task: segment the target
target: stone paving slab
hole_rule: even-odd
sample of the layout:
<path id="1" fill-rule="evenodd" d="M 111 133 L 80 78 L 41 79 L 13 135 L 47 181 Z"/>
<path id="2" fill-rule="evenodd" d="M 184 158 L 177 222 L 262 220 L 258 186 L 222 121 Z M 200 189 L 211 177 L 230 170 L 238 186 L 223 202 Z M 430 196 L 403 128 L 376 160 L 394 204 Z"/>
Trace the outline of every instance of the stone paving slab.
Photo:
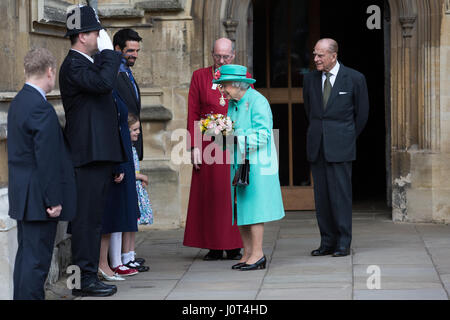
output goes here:
<path id="1" fill-rule="evenodd" d="M 431 265 L 377 265 L 380 269 L 380 289 L 414 289 L 437 288 L 442 288 L 442 284 L 436 269 Z M 357 290 L 364 289 L 368 289 L 367 284 L 367 280 L 372 274 L 372 272 L 368 272 L 369 265 L 355 265 L 353 269 L 354 277 L 354 288 Z"/>
<path id="2" fill-rule="evenodd" d="M 347 287 L 339 288 L 330 287 L 326 288 L 307 288 L 285 289 L 262 289 L 258 295 L 257 300 L 352 300 L 352 290 L 351 285 Z"/>
<path id="3" fill-rule="evenodd" d="M 144 280 L 136 281 L 135 278 L 133 282 L 129 280 L 133 277 L 128 277 L 131 278 L 124 281 L 117 281 L 113 283 L 117 286 L 118 294 L 108 297 L 86 297 L 82 300 L 164 300 L 170 293 L 175 286 L 179 280 L 154 280 L 150 281 Z"/>
<path id="4" fill-rule="evenodd" d="M 338 300 L 355 299 L 359 300 L 438 299 L 448 299 L 450 290 L 450 225 L 393 223 L 385 212 L 370 211 L 354 213 L 352 255 L 339 258 L 329 256 L 311 257 L 309 253 L 320 245 L 319 230 L 314 212 L 289 212 L 283 220 L 267 224 L 263 246 L 268 262 L 267 269 L 247 272 L 232 270 L 231 266 L 238 262 L 228 260 L 202 261 L 207 249 L 192 248 L 183 246 L 184 229 L 158 230 L 148 226 L 141 228 L 136 237 L 136 251 L 139 257 L 145 258 L 151 271 L 132 276 L 121 282 L 114 282 L 118 287 L 118 293 L 108 298 L 82 298 L 97 300 L 101 299 L 116 300 L 138 299 L 161 300 L 262 300 L 270 299 L 295 300 L 327 299 Z M 48 293 L 47 299 L 73 299 L 62 278 Z M 368 273 L 367 268 L 373 265 L 380 267 L 381 289 L 369 290 L 367 286 Z"/>
<path id="5" fill-rule="evenodd" d="M 449 265 L 450 267 L 450 247 L 430 247 L 432 248 L 428 248 L 434 263 L 438 266 L 442 265 L 446 266 Z"/>
<path id="6" fill-rule="evenodd" d="M 353 249 L 354 251 L 353 263 L 356 264 L 376 265 L 389 264 L 417 264 L 432 265 L 432 262 L 427 252 L 424 247 L 399 248 L 393 246 L 386 248 L 361 248 Z"/>
<path id="7" fill-rule="evenodd" d="M 210 290 L 194 291 L 187 289 L 189 290 L 177 290 L 172 292 L 166 299 L 169 300 L 255 300 L 259 290 L 238 290 L 240 291 L 234 290 L 228 291 L 224 290 L 220 291 L 218 290 L 212 291 Z"/>
<path id="8" fill-rule="evenodd" d="M 441 289 L 421 289 L 399 290 L 354 290 L 354 299 L 357 300 L 448 300 L 447 294 L 444 289 L 440 288 Z"/>

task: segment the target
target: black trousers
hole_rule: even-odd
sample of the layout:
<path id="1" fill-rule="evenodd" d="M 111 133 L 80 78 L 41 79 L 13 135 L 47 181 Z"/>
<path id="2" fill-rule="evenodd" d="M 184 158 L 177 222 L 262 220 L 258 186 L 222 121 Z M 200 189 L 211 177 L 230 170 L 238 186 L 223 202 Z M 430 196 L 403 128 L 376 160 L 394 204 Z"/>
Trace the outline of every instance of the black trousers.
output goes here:
<path id="1" fill-rule="evenodd" d="M 14 300 L 45 300 L 45 295 L 44 286 L 50 268 L 57 228 L 57 221 L 19 221 L 17 223 L 18 248 L 16 256 L 13 277 L 14 290 L 13 297 Z"/>
<path id="2" fill-rule="evenodd" d="M 98 280 L 97 276 L 100 250 L 102 225 L 102 216 L 105 209 L 106 198 L 109 187 L 113 181 L 113 165 L 109 163 L 95 163 L 81 167 L 75 168 L 76 181 L 77 187 L 77 213 L 75 218 L 70 223 L 69 231 L 72 235 L 71 241 L 72 251 L 72 263 L 79 266 L 81 271 L 81 286 L 82 288 Z"/>
<path id="3" fill-rule="evenodd" d="M 311 168 L 314 181 L 314 190 L 316 210 L 316 214 L 321 236 L 321 247 L 328 248 L 350 248 L 352 237 L 352 162 L 341 162 L 337 163 L 327 162 L 323 153 L 323 147 L 321 147 L 318 158 L 316 162 L 311 163 Z"/>

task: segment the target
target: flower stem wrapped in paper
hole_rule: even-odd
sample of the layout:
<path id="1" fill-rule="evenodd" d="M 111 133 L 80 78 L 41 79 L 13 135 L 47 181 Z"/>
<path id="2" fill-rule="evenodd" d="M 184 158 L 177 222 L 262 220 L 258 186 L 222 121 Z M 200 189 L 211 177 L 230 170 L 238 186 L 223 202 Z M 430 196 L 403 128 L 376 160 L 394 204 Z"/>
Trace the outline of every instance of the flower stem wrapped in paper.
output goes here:
<path id="1" fill-rule="evenodd" d="M 213 136 L 216 143 L 222 144 L 222 143 L 226 136 L 232 136 L 234 132 L 234 123 L 229 116 L 226 116 L 222 114 L 207 114 L 206 118 L 202 118 L 199 123 L 200 129 L 202 133 L 206 135 Z M 219 135 L 223 137 L 223 139 L 219 139 Z M 224 149 L 226 144 L 223 144 Z"/>

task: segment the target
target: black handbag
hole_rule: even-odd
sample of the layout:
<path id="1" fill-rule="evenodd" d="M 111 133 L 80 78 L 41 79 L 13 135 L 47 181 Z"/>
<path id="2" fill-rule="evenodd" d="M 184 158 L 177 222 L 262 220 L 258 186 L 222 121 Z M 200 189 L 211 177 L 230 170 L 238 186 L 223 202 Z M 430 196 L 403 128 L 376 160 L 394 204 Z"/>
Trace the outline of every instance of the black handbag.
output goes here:
<path id="1" fill-rule="evenodd" d="M 245 137 L 245 143 L 244 154 L 243 159 L 244 157 L 244 161 L 241 165 L 240 163 L 233 179 L 232 185 L 237 186 L 244 187 L 249 185 L 249 179 L 250 165 L 248 157 L 248 152 L 247 137 Z M 237 146 L 237 138 L 236 136 L 234 140 L 235 156 L 235 160 L 236 158 Z"/>

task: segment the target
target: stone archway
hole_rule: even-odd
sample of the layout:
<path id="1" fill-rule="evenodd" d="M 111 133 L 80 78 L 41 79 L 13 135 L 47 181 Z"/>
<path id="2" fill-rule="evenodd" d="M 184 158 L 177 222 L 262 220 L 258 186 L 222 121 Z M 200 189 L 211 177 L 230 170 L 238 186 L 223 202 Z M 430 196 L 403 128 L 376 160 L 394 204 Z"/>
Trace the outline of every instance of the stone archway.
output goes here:
<path id="1" fill-rule="evenodd" d="M 387 147 L 391 153 L 388 162 L 390 176 L 387 189 L 392 191 L 393 219 L 403 221 L 432 221 L 437 219 L 446 220 L 450 218 L 445 212 L 440 213 L 434 202 L 440 197 L 435 194 L 434 188 L 443 186 L 435 184 L 442 169 L 443 158 L 439 156 L 441 149 L 440 56 L 441 23 L 444 10 L 444 0 L 388 0 L 390 12 L 390 36 L 389 98 L 390 112 L 386 126 L 390 127 Z M 212 43 L 217 37 L 228 36 L 236 41 L 237 53 L 236 63 L 247 64 L 248 48 L 247 19 L 251 0 L 224 0 L 210 1 L 200 0 L 195 2 L 197 14 L 202 20 L 204 64 L 210 63 L 209 57 Z M 444 201 L 442 205 L 447 209 L 450 205 Z M 432 213 L 423 214 L 424 208 Z M 415 206 L 417 200 L 421 205 Z M 433 163 L 439 163 L 438 168 Z"/>
<path id="2" fill-rule="evenodd" d="M 212 44 L 215 40 L 221 37 L 227 37 L 234 41 L 236 46 L 236 56 L 235 63 L 246 65 L 249 63 L 247 58 L 249 49 L 248 33 L 247 30 L 249 10 L 251 4 L 251 0 L 217 0 L 213 1 L 203 0 L 193 1 L 192 11 L 193 10 L 192 16 L 197 19 L 196 29 L 202 29 L 203 51 L 203 67 L 212 64 L 211 55 Z"/>

